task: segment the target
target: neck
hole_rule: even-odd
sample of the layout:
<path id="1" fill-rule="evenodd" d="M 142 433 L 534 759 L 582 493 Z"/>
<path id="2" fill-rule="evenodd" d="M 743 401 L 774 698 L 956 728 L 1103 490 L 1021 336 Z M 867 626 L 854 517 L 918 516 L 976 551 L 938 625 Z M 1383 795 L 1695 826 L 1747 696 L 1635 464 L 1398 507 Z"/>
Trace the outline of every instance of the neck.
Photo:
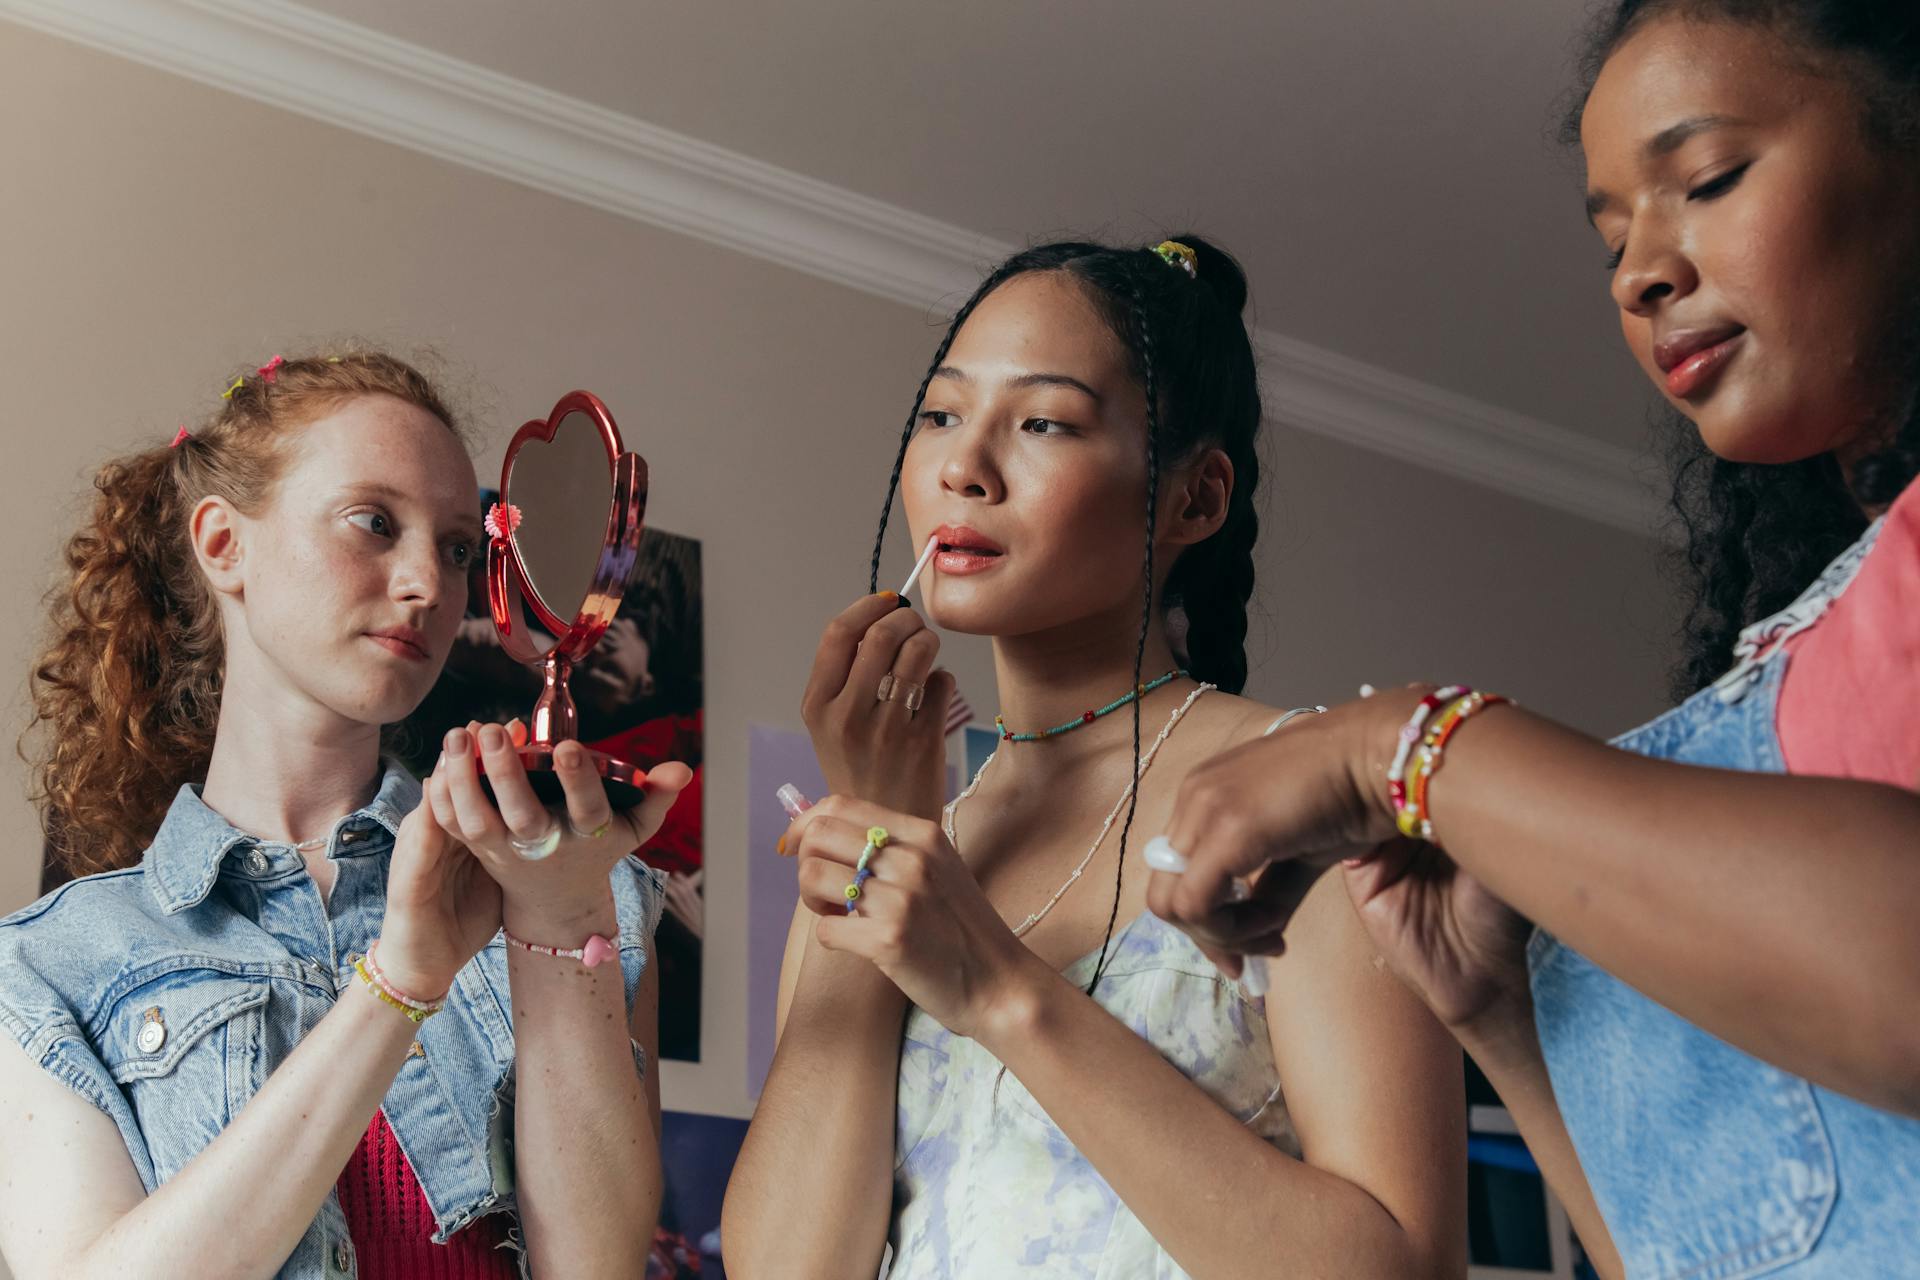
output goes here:
<path id="1" fill-rule="evenodd" d="M 1134 688 L 1138 614 L 1130 607 L 1124 617 L 1084 621 L 1071 629 L 994 639 L 994 649 L 1000 713 L 1011 732 L 1031 732 L 1046 729 L 1102 707 Z M 1140 665 L 1139 682 L 1152 681 L 1178 665 L 1158 623 L 1151 625 Z M 1184 696 L 1185 682 L 1177 681 L 1148 696 L 1149 704 L 1173 689 Z M 1097 734 L 1094 725 L 1067 737 Z M 1124 708 L 1107 718 L 1116 721 L 1128 718 Z M 1065 745 L 1066 736 L 1049 745 Z"/>
<path id="2" fill-rule="evenodd" d="M 256 651 L 229 652 L 214 746 L 202 799 L 238 829 L 268 840 L 296 843 L 327 834 L 335 821 L 369 802 L 379 786 L 379 727 L 353 721 L 318 704 L 272 670 Z"/>

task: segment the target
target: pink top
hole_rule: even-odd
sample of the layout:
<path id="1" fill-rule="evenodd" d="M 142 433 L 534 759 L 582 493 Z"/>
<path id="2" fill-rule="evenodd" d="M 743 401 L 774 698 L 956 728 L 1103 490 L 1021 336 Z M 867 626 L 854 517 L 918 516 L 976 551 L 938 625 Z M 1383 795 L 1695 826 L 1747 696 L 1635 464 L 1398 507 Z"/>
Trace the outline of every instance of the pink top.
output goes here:
<path id="1" fill-rule="evenodd" d="M 1776 727 L 1789 773 L 1847 777 L 1920 789 L 1920 484 L 1910 484 L 1888 511 L 1884 526 L 1853 581 L 1815 625 L 1786 641 L 1789 659 L 1777 705 Z"/>

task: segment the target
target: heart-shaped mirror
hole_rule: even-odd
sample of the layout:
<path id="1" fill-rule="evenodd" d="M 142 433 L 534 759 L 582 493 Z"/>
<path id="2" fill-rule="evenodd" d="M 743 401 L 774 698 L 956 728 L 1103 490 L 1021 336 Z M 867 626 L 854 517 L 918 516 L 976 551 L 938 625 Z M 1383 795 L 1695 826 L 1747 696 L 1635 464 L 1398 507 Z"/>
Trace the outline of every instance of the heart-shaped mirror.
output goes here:
<path id="1" fill-rule="evenodd" d="M 538 795 L 551 804 L 565 799 L 551 760 L 555 745 L 578 736 L 578 714 L 567 682 L 575 665 L 594 649 L 618 610 L 636 561 L 647 497 L 648 469 L 644 459 L 624 449 L 617 426 L 603 403 L 589 392 L 575 391 L 560 399 L 547 419 L 527 422 L 510 441 L 503 464 L 499 502 L 488 514 L 487 580 L 492 619 L 503 648 L 515 660 L 541 669 L 544 685 L 529 719 L 529 740 L 518 752 Z M 616 809 L 631 807 L 643 797 L 644 772 L 629 762 L 589 749 Z"/>

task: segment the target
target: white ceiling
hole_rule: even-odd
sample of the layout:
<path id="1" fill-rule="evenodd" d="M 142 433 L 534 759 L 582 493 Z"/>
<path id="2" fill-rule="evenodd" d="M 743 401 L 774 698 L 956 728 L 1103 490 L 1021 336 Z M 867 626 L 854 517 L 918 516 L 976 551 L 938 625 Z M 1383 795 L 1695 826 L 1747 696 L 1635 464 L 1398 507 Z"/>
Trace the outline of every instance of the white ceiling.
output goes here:
<path id="1" fill-rule="evenodd" d="M 1258 324 L 1371 364 L 1636 450 L 1644 444 L 1647 391 L 1618 343 L 1598 244 L 1581 216 L 1577 160 L 1553 140 L 1584 5 L 1577 0 L 1298 0 L 1173 6 L 1130 0 L 1035 0 L 954 5 L 857 0 L 801 5 L 762 0 L 640 5 L 618 0 L 305 0 L 308 7 L 1008 242 L 1079 231 L 1132 238 L 1159 229 L 1208 232 L 1248 264 Z"/>

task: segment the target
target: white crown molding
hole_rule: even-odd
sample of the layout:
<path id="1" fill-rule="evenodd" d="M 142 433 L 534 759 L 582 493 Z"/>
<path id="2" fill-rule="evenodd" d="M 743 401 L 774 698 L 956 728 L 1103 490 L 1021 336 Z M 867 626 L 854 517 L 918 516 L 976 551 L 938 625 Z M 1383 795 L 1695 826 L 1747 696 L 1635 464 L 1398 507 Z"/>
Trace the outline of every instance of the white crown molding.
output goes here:
<path id="1" fill-rule="evenodd" d="M 1013 246 L 282 0 L 0 0 L 1 18 L 249 98 L 916 307 L 950 306 Z M 1653 532 L 1655 507 L 1626 450 L 1270 332 L 1255 334 L 1268 402 L 1277 421 L 1642 535 Z"/>

